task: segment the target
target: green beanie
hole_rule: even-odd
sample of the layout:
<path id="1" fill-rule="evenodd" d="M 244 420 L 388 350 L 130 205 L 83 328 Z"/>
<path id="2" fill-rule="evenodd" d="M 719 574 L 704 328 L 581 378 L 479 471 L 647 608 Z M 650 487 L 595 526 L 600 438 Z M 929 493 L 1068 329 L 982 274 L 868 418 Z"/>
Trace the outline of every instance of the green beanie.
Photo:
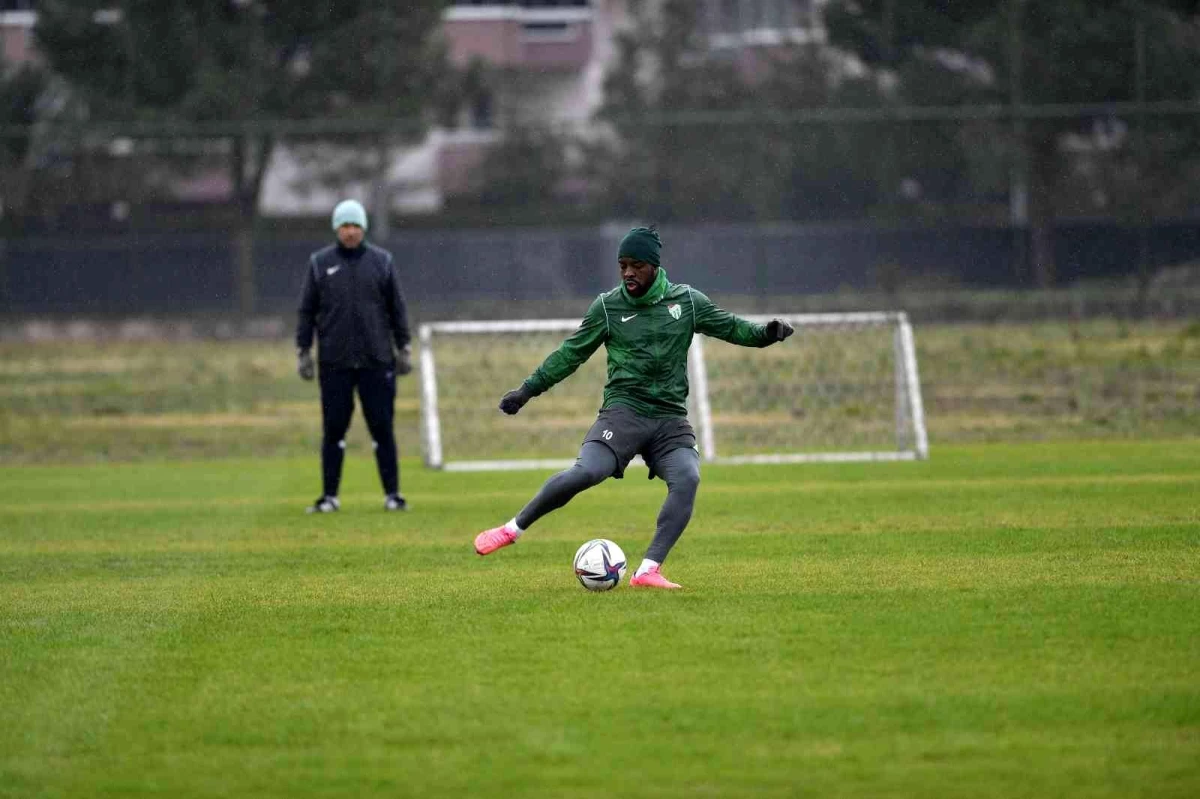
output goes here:
<path id="1" fill-rule="evenodd" d="M 358 202 L 354 200 L 344 200 L 335 207 L 332 216 L 332 227 L 336 232 L 343 224 L 354 224 L 366 231 L 367 228 L 367 216 L 364 207 Z"/>
<path id="2" fill-rule="evenodd" d="M 659 255 L 662 244 L 655 225 L 650 227 L 636 227 L 630 230 L 621 241 L 618 250 L 618 258 L 628 257 L 657 266 L 661 265 Z"/>

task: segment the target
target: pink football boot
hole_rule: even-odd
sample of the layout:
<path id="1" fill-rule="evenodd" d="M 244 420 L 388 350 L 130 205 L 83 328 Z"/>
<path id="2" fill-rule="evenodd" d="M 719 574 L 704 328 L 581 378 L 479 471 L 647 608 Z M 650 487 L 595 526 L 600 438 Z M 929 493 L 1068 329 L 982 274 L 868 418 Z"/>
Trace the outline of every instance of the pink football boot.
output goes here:
<path id="1" fill-rule="evenodd" d="M 630 585 L 636 587 L 649 587 L 667 589 L 678 589 L 682 587 L 678 584 L 668 580 L 660 574 L 659 566 L 652 566 L 644 573 L 639 576 L 634 576 L 630 581 Z"/>
<path id="2" fill-rule="evenodd" d="M 482 556 L 487 555 L 499 549 L 515 542 L 518 536 L 504 525 L 483 531 L 474 538 L 474 546 L 477 553 Z"/>

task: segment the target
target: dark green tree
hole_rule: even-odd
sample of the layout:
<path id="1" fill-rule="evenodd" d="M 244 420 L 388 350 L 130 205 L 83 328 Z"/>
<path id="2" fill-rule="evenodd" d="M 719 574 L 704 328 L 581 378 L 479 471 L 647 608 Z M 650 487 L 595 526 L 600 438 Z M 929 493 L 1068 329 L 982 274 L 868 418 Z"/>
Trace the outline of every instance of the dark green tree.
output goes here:
<path id="1" fill-rule="evenodd" d="M 610 142 L 591 157 L 610 214 L 662 221 L 694 219 L 727 220 L 806 219 L 864 214 L 877 201 L 870 134 L 864 127 L 841 127 L 800 119 L 807 112 L 859 104 L 873 88 L 861 82 L 835 80 L 836 68 L 815 47 L 796 45 L 782 47 L 750 69 L 729 54 L 712 51 L 703 27 L 704 4 L 675 0 L 630 4 L 636 22 L 617 36 L 615 67 L 606 75 L 605 101 L 597 117 L 613 132 Z"/>
<path id="2" fill-rule="evenodd" d="M 747 133 L 744 125 L 730 124 L 720 116 L 745 109 L 746 94 L 732 64 L 690 57 L 703 51 L 698 42 L 699 4 L 667 0 L 657 9 L 646 3 L 630 4 L 636 23 L 617 35 L 615 67 L 605 78 L 605 100 L 598 116 L 616 133 L 609 149 L 593 159 L 612 214 L 665 222 L 691 218 L 748 216 L 753 205 L 740 158 Z"/>
<path id="3" fill-rule="evenodd" d="M 505 131 L 503 138 L 495 147 L 480 168 L 481 204 L 503 207 L 510 210 L 547 208 L 555 202 L 568 171 L 566 153 L 567 143 L 565 136 L 545 127 L 514 127 Z"/>
<path id="4" fill-rule="evenodd" d="M 27 66 L 10 70 L 0 61 L 0 127 L 5 131 L 0 140 L 0 309 L 4 309 L 6 298 L 11 295 L 8 290 L 5 252 L 6 238 L 13 216 L 23 212 L 31 186 L 30 150 L 33 126 L 37 119 L 39 99 L 43 96 L 47 82 L 45 74 L 35 67 Z"/>
<path id="5" fill-rule="evenodd" d="M 896 105 L 961 105 L 1052 109 L 1044 114 L 1013 113 L 1014 120 L 961 126 L 959 137 L 975 134 L 969 169 L 988 170 L 980 165 L 1000 153 L 1010 163 L 1015 190 L 1027 196 L 1030 265 L 1037 285 L 1053 285 L 1057 274 L 1052 241 L 1057 218 L 1085 206 L 1144 224 L 1146 219 L 1179 211 L 1196 198 L 1190 189 L 1196 171 L 1197 117 L 1193 114 L 1151 115 L 1155 104 L 1194 102 L 1200 94 L 1200 33 L 1196 21 L 1196 3 L 1179 0 L 977 0 L 830 0 L 823 10 L 829 41 L 895 82 L 892 101 Z M 1117 132 L 1098 144 L 1097 130 Z M 1110 198 L 1101 209 L 1086 197 Z M 1094 177 L 1080 179 L 1081 170 Z"/>
<path id="6" fill-rule="evenodd" d="M 381 130 L 388 123 L 411 124 L 425 113 L 431 85 L 440 68 L 434 33 L 444 3 L 439 0 L 343 0 L 334 4 L 325 0 L 46 0 L 39 2 L 35 38 L 51 69 L 67 82 L 87 108 L 90 123 L 107 123 L 115 132 L 145 130 L 196 135 L 218 135 L 229 140 L 228 166 L 238 226 L 236 232 L 240 310 L 251 311 L 254 305 L 252 245 L 263 174 L 281 130 L 322 128 L 335 135 L 348 129 Z"/>
<path id="7" fill-rule="evenodd" d="M 444 76 L 439 120 L 447 129 L 465 129 L 491 136 L 479 164 L 470 169 L 470 190 L 451 197 L 446 212 L 458 222 L 473 220 L 477 222 L 530 224 L 562 221 L 576 216 L 584 210 L 584 188 L 577 179 L 577 154 L 582 146 L 574 126 L 557 119 L 521 109 L 515 101 L 523 92 L 527 98 L 537 91 L 519 70 L 505 70 L 476 58 L 459 70 Z"/>
<path id="8" fill-rule="evenodd" d="M 838 74 L 825 52 L 814 47 L 796 47 L 777 51 L 763 79 L 754 87 L 750 117 L 755 120 L 747 151 L 762 188 L 772 193 L 762 198 L 762 216 L 769 214 L 795 219 L 857 218 L 870 215 L 889 205 L 886 184 L 878 170 L 879 136 L 871 126 L 845 120 L 845 113 L 876 107 L 882 102 L 878 88 L 873 82 Z"/>
<path id="9" fill-rule="evenodd" d="M 34 66 L 26 65 L 9 71 L 0 64 L 0 125 L 6 130 L 0 142 L 0 225 L 4 225 L 9 216 L 22 211 L 29 191 L 30 175 L 29 157 L 39 101 L 47 87 L 47 78 L 43 71 Z"/>

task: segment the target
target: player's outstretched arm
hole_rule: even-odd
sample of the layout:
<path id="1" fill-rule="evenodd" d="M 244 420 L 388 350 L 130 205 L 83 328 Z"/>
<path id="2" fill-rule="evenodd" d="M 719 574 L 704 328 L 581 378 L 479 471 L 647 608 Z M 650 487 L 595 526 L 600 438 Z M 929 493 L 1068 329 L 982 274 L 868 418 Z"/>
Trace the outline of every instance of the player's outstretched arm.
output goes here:
<path id="1" fill-rule="evenodd" d="M 526 403 L 536 395 L 528 389 L 523 382 L 519 387 L 506 393 L 499 402 L 499 409 L 507 415 L 516 415 Z"/>
<path id="2" fill-rule="evenodd" d="M 794 329 L 788 322 L 778 319 L 773 319 L 765 325 L 752 322 L 717 306 L 705 295 L 695 289 L 691 289 L 691 295 L 695 316 L 695 326 L 696 332 L 741 346 L 754 347 L 766 347 L 782 341 L 794 333 Z"/>
<path id="3" fill-rule="evenodd" d="M 517 388 L 505 394 L 500 403 L 500 410 L 509 415 L 516 414 L 531 398 L 541 395 L 573 373 L 590 357 L 607 337 L 607 317 L 601 299 L 594 301 L 576 330 Z"/>

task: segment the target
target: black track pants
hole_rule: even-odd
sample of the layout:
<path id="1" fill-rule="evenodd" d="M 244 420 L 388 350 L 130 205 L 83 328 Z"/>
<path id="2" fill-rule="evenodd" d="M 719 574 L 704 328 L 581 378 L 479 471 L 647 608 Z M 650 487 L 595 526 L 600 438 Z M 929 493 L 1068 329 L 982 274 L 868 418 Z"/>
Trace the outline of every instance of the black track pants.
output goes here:
<path id="1" fill-rule="evenodd" d="M 321 457 L 324 495 L 338 496 L 344 459 L 345 439 L 354 410 L 354 394 L 357 389 L 366 423 L 374 443 L 376 463 L 384 494 L 398 493 L 399 475 L 396 444 L 393 431 L 395 388 L 395 375 L 392 369 L 321 369 L 319 377 L 323 420 L 323 435 Z"/>

